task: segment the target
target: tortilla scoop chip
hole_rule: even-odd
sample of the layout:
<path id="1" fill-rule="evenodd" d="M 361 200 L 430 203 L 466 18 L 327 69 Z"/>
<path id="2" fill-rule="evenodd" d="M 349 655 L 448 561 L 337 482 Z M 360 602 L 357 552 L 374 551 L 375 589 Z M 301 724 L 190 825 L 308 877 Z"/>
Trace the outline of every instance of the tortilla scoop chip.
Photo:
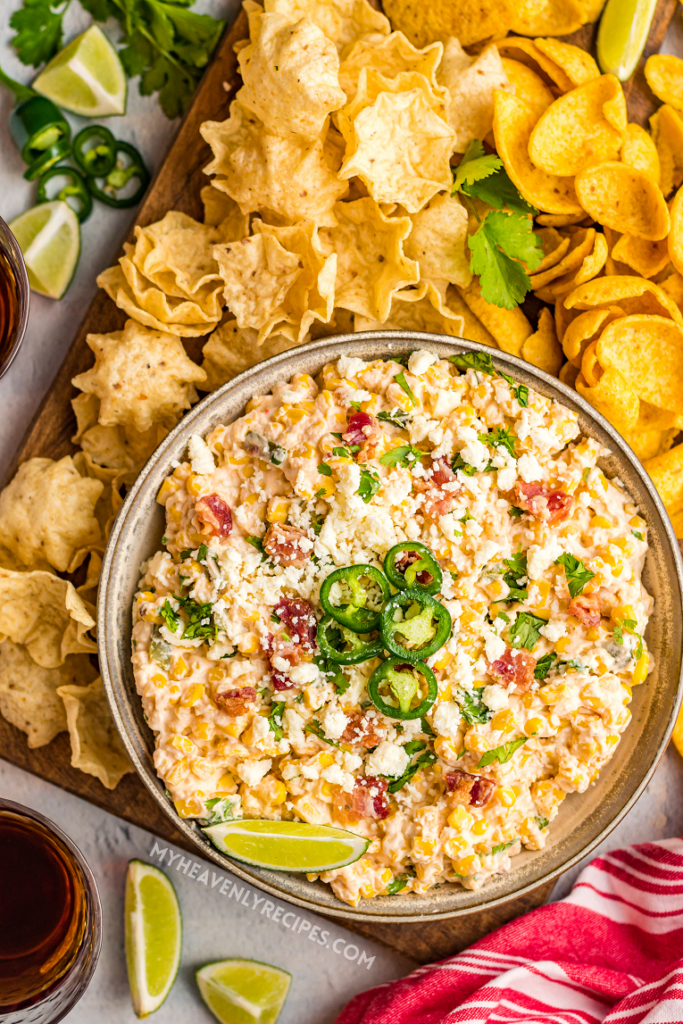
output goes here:
<path id="1" fill-rule="evenodd" d="M 534 42 L 538 50 L 544 54 L 565 72 L 573 87 L 578 87 L 599 77 L 600 71 L 593 57 L 584 49 L 554 38 L 536 38 Z"/>
<path id="2" fill-rule="evenodd" d="M 594 164 L 617 160 L 624 138 L 627 123 L 625 99 L 619 79 L 612 75 L 602 75 L 562 95 L 542 114 L 529 139 L 529 156 L 536 167 L 552 175 L 571 176 Z"/>
<path id="3" fill-rule="evenodd" d="M 36 748 L 47 744 L 60 732 L 66 729 L 67 725 L 63 702 L 56 691 L 58 687 L 66 685 L 87 685 L 96 677 L 97 673 L 86 654 L 68 655 L 63 664 L 56 668 L 45 668 L 38 665 L 31 657 L 26 648 L 6 639 L 0 646 L 0 712 L 7 721 L 28 735 L 28 748 Z"/>
<path id="4" fill-rule="evenodd" d="M 72 572 L 85 558 L 89 547 L 100 542 L 101 532 L 93 510 L 104 488 L 101 482 L 82 478 L 69 455 L 56 462 L 51 459 L 33 458 L 22 464 L 12 480 L 0 495 L 0 543 L 9 550 L 29 569 L 46 562 L 59 571 Z"/>
<path id="5" fill-rule="evenodd" d="M 204 358 L 202 366 L 207 375 L 207 379 L 201 386 L 204 391 L 214 391 L 243 371 L 270 357 L 297 346 L 298 342 L 291 327 L 285 325 L 280 332 L 272 334 L 259 346 L 258 339 L 258 331 L 252 328 L 239 328 L 235 319 L 225 322 L 212 333 L 202 350 Z"/>
<path id="6" fill-rule="evenodd" d="M 620 157 L 623 163 L 642 171 L 648 175 L 656 184 L 660 184 L 661 169 L 657 148 L 650 134 L 638 124 L 630 123 L 627 126 L 627 133 L 621 150 Z"/>
<path id="7" fill-rule="evenodd" d="M 513 355 L 520 356 L 525 342 L 534 332 L 530 323 L 519 306 L 511 310 L 507 310 L 487 302 L 482 296 L 479 281 L 475 278 L 467 289 L 458 288 L 460 295 L 472 312 L 491 334 L 500 349 Z"/>
<path id="8" fill-rule="evenodd" d="M 530 363 L 549 374 L 557 376 L 564 361 L 563 351 L 557 338 L 553 316 L 549 309 L 544 307 L 540 313 L 537 330 L 522 344 L 521 356 Z"/>
<path id="9" fill-rule="evenodd" d="M 510 28 L 513 32 L 530 37 L 543 36 L 560 36 L 567 35 L 579 29 L 584 22 L 584 7 L 580 0 L 518 0 L 511 5 Z"/>
<path id="10" fill-rule="evenodd" d="M 394 78 L 403 72 L 416 72 L 424 75 L 433 88 L 437 87 L 436 72 L 445 51 L 441 43 L 435 41 L 421 49 L 415 47 L 401 31 L 396 31 L 387 36 L 373 35 L 358 39 L 344 56 L 339 69 L 339 83 L 349 101 L 355 97 L 363 67 L 371 68 L 387 78 Z M 468 66 L 473 60 L 459 48 L 465 59 L 464 66 Z M 455 42 L 458 47 L 457 40 L 449 40 L 449 43 Z"/>
<path id="11" fill-rule="evenodd" d="M 510 29 L 512 0 L 503 0 L 497 3 L 488 3 L 481 0 L 458 0 L 457 4 L 449 0 L 432 0 L 428 3 L 417 3 L 413 0 L 385 0 L 383 7 L 394 28 L 401 30 L 415 46 L 423 47 L 435 40 L 445 41 L 450 37 L 456 37 L 464 47 L 489 38 L 502 36 Z"/>
<path id="12" fill-rule="evenodd" d="M 654 483 L 670 516 L 683 510 L 683 444 L 679 444 L 667 452 L 645 462 L 644 466 Z"/>
<path id="13" fill-rule="evenodd" d="M 156 423 L 149 431 L 142 433 L 129 426 L 104 426 L 99 423 L 100 401 L 96 395 L 82 392 L 71 401 L 77 421 L 77 431 L 72 440 L 81 446 L 84 452 L 98 465 L 110 469 L 126 471 L 134 477 L 168 432 L 168 428 Z"/>
<path id="14" fill-rule="evenodd" d="M 534 165 L 529 156 L 529 139 L 537 121 L 535 114 L 518 98 L 500 89 L 494 92 L 494 123 L 493 127 L 497 151 L 509 176 L 525 199 L 540 210 L 549 213 L 568 215 L 576 215 L 582 212 L 574 187 L 574 178 L 548 174 Z"/>
<path id="15" fill-rule="evenodd" d="M 367 0 L 328 0 L 322 3 L 318 0 L 265 0 L 265 11 L 285 14 L 292 23 L 304 17 L 322 30 L 326 37 L 333 41 L 340 52 L 360 38 L 369 34 L 388 35 L 392 29 L 387 17 L 374 8 Z M 260 13 L 261 7 L 254 4 L 255 13 Z"/>
<path id="16" fill-rule="evenodd" d="M 588 310 L 580 314 L 567 327 L 562 340 L 562 347 L 566 357 L 575 367 L 580 368 L 583 355 L 587 347 L 592 341 L 596 341 L 603 329 L 613 320 L 626 314 L 618 307 L 610 307 L 605 309 L 601 308 Z"/>
<path id="17" fill-rule="evenodd" d="M 667 318 L 651 315 L 631 315 L 616 320 L 605 329 L 597 342 L 596 351 L 600 365 L 606 370 L 617 369 L 634 393 L 651 404 L 679 415 L 683 414 L 683 327 Z"/>
<path id="18" fill-rule="evenodd" d="M 619 306 L 626 315 L 645 313 L 668 317 L 683 327 L 683 318 L 677 305 L 662 288 L 648 280 L 633 276 L 617 275 L 597 278 L 578 287 L 565 298 L 564 305 L 567 309 L 584 310 L 599 307 Z"/>
<path id="19" fill-rule="evenodd" d="M 102 272 L 97 279 L 97 283 L 126 315 L 146 327 L 174 334 L 179 337 L 199 337 L 208 332 L 217 321 L 209 318 L 200 323 L 192 323 L 187 312 L 197 313 L 197 304 L 178 300 L 170 300 L 160 290 L 152 287 L 144 287 L 144 282 L 137 277 L 136 285 L 139 295 L 145 303 L 165 317 L 164 321 L 138 304 L 136 295 L 121 266 L 113 266 Z M 173 322 L 176 317 L 181 321 L 190 319 L 189 323 Z M 126 267 L 131 275 L 135 273 L 135 268 Z"/>
<path id="20" fill-rule="evenodd" d="M 454 149 L 455 153 L 464 153 L 472 139 L 484 139 L 491 130 L 493 121 L 493 90 L 499 88 L 507 89 L 509 85 L 499 52 L 493 44 L 486 46 L 474 60 L 466 55 L 456 39 L 448 39 L 444 51 L 444 57 L 437 75 L 439 83 L 447 89 L 449 97 L 446 118 L 455 134 Z M 462 57 L 467 58 L 468 66 L 462 67 Z"/>
<path id="21" fill-rule="evenodd" d="M 575 181 L 576 193 L 583 208 L 598 222 L 617 231 L 653 241 L 657 241 L 666 237 L 670 227 L 669 212 L 661 190 L 646 173 L 616 161 L 610 161 L 590 167 L 577 174 Z"/>
<path id="22" fill-rule="evenodd" d="M 671 232 L 666 240 L 651 241 L 627 234 L 622 235 L 612 248 L 611 255 L 613 259 L 634 270 L 644 278 L 651 278 L 662 272 L 670 262 Z M 673 231 L 673 217 L 672 219 L 672 233 Z"/>
<path id="23" fill-rule="evenodd" d="M 662 103 L 668 104 L 677 109 L 683 109 L 683 59 L 669 54 L 655 54 L 647 58 L 644 70 L 645 77 L 651 90 Z"/>
<path id="24" fill-rule="evenodd" d="M 455 291 L 444 281 L 435 282 L 421 281 L 417 288 L 404 290 L 394 295 L 388 318 L 385 322 L 374 321 L 357 314 L 354 319 L 354 331 L 359 332 L 379 329 L 394 330 L 416 330 L 459 337 L 463 337 L 464 320 L 461 314 L 448 306 L 446 300 Z"/>
<path id="25" fill-rule="evenodd" d="M 555 96 L 537 73 L 525 64 L 511 58 L 503 57 L 502 62 L 503 69 L 507 77 L 511 92 L 529 108 L 537 118 L 554 102 Z"/>
<path id="26" fill-rule="evenodd" d="M 637 396 L 628 386 L 625 380 L 617 370 L 610 369 L 603 373 L 596 385 L 590 386 L 581 372 L 576 379 L 575 386 L 578 393 L 611 422 L 613 426 L 623 434 L 634 428 L 638 419 L 639 400 Z"/>
<path id="27" fill-rule="evenodd" d="M 669 105 L 664 104 L 650 118 L 650 124 L 652 135 L 658 154 L 660 166 L 660 189 L 667 198 L 674 187 L 679 187 L 683 181 L 683 120 L 679 112 Z"/>
<path id="28" fill-rule="evenodd" d="M 87 636 L 87 631 L 94 627 L 95 622 L 84 602 L 70 582 L 44 571 L 22 572 L 0 569 L 0 635 L 25 646 L 35 662 L 45 668 L 55 668 L 63 664 L 67 654 L 96 652 L 96 643 Z"/>
<path id="29" fill-rule="evenodd" d="M 101 679 L 99 677 L 88 686 L 67 685 L 58 687 L 57 693 L 63 700 L 71 743 L 71 765 L 87 774 L 96 776 L 108 790 L 114 789 L 124 774 L 134 770 L 112 719 Z"/>
<path id="30" fill-rule="evenodd" d="M 247 235 L 249 230 L 249 217 L 242 214 L 237 203 L 229 196 L 211 184 L 203 187 L 200 194 L 204 208 L 204 224 L 219 228 L 222 240 L 227 241 L 236 240 Z"/>
<path id="31" fill-rule="evenodd" d="M 409 258 L 418 262 L 422 278 L 444 280 L 466 288 L 472 279 L 469 263 L 469 252 L 467 245 L 468 213 L 456 195 L 440 194 L 432 199 L 424 209 L 411 217 L 412 229 L 404 244 L 405 253 Z"/>

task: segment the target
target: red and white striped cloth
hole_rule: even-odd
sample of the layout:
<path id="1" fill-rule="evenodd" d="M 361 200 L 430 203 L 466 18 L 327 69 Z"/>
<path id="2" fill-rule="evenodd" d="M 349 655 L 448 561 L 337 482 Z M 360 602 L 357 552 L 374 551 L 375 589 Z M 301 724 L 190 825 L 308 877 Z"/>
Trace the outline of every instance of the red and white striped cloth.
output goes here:
<path id="1" fill-rule="evenodd" d="M 625 848 L 595 859 L 580 876 L 568 898 L 541 907 L 503 927 L 452 958 L 420 968 L 402 980 L 375 988 L 353 998 L 335 1024 L 484 1024 L 488 1022 L 514 1022 L 518 1024 L 647 1024 L 683 1021 L 683 839 L 672 839 Z"/>

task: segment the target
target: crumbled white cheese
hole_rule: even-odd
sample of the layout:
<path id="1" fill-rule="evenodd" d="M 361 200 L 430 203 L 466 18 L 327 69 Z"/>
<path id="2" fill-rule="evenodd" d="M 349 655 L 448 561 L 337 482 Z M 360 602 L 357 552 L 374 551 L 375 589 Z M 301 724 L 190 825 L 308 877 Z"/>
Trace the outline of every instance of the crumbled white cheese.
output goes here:
<path id="1" fill-rule="evenodd" d="M 272 762 L 270 758 L 258 760 L 247 760 L 237 765 L 234 770 L 240 779 L 249 787 L 256 787 L 270 769 Z"/>
<path id="2" fill-rule="evenodd" d="M 213 455 L 205 441 L 202 437 L 196 434 L 192 434 L 188 442 L 188 454 L 191 461 L 193 474 L 208 475 L 214 472 L 216 467 Z"/>
<path id="3" fill-rule="evenodd" d="M 482 701 L 490 710 L 495 711 L 502 710 L 508 706 L 508 694 L 505 688 L 498 684 L 492 684 L 484 687 L 482 695 Z"/>
<path id="4" fill-rule="evenodd" d="M 304 732 L 304 720 L 295 709 L 289 708 L 284 711 L 283 718 L 283 729 L 289 740 L 295 745 L 303 745 L 306 741 L 306 736 Z"/>
<path id="5" fill-rule="evenodd" d="M 296 666 L 290 667 L 288 662 L 288 675 L 290 680 L 297 685 L 305 685 L 313 682 L 317 680 L 320 674 L 318 668 L 312 663 L 304 662 Z M 274 665 L 275 659 L 272 660 Z"/>
<path id="6" fill-rule="evenodd" d="M 350 720 L 341 708 L 335 703 L 331 703 L 326 706 L 320 717 L 320 719 L 325 735 L 330 739 L 337 740 L 342 736 Z"/>
<path id="7" fill-rule="evenodd" d="M 524 453 L 518 460 L 518 471 L 523 481 L 527 483 L 540 480 L 542 476 L 542 469 L 536 457 L 528 453 Z"/>
<path id="8" fill-rule="evenodd" d="M 350 772 L 355 772 L 362 766 L 362 758 L 358 755 L 351 752 L 343 751 L 338 752 L 342 755 L 342 764 L 345 769 Z"/>
<path id="9" fill-rule="evenodd" d="M 497 485 L 500 491 L 507 491 L 511 490 L 515 483 L 517 478 L 517 470 L 516 466 L 507 466 L 506 468 L 500 469 L 497 475 Z"/>
<path id="10" fill-rule="evenodd" d="M 319 766 L 315 764 L 307 765 L 309 764 L 301 764 L 301 772 L 304 777 L 310 780 L 317 780 L 320 776 Z"/>
<path id="11" fill-rule="evenodd" d="M 408 363 L 408 368 L 410 373 L 416 376 L 420 376 L 425 373 L 429 367 L 438 361 L 438 357 L 426 350 L 421 349 L 411 353 Z"/>
<path id="12" fill-rule="evenodd" d="M 368 757 L 366 763 L 366 774 L 373 775 L 400 776 L 405 770 L 409 762 L 409 757 L 401 746 L 395 744 L 385 740 L 381 742 L 377 747 Z"/>
<path id="13" fill-rule="evenodd" d="M 562 552 L 563 548 L 555 537 L 551 537 L 542 545 L 531 545 L 528 550 L 527 555 L 527 567 L 528 577 L 533 580 L 540 579 L 543 577 L 549 567 Z"/>
<path id="14" fill-rule="evenodd" d="M 461 450 L 460 453 L 465 462 L 479 471 L 483 471 L 488 464 L 490 452 L 488 446 L 477 439 L 470 440 Z"/>
<path id="15" fill-rule="evenodd" d="M 540 628 L 540 633 L 553 643 L 560 639 L 562 636 L 566 635 L 566 623 L 560 620 L 555 619 L 551 619 L 546 625 Z"/>
<path id="16" fill-rule="evenodd" d="M 322 779 L 334 785 L 338 785 L 346 792 L 351 792 L 355 786 L 355 777 L 349 772 L 344 771 L 338 764 L 333 764 L 323 769 L 321 775 Z"/>
<path id="17" fill-rule="evenodd" d="M 492 663 L 500 658 L 504 655 L 506 649 L 506 645 L 504 641 L 492 631 L 489 631 L 486 636 L 485 649 L 486 656 L 489 662 Z"/>
<path id="18" fill-rule="evenodd" d="M 337 364 L 337 368 L 341 377 L 353 377 L 360 373 L 367 365 L 364 361 L 359 358 L 353 357 L 349 357 L 344 355 L 339 358 Z"/>
<path id="19" fill-rule="evenodd" d="M 438 734 L 447 738 L 456 738 L 461 719 L 459 708 L 454 702 L 450 701 L 438 705 L 433 715 L 432 724 Z"/>
<path id="20" fill-rule="evenodd" d="M 267 738 L 271 735 L 270 725 L 267 719 L 261 715 L 256 715 L 251 724 L 252 733 L 254 744 Z"/>

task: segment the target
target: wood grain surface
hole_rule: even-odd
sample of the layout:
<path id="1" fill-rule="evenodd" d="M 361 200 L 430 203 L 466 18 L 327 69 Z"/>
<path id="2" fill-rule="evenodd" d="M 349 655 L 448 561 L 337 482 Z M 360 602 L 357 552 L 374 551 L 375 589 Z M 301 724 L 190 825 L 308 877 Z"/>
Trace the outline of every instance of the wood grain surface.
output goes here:
<path id="1" fill-rule="evenodd" d="M 162 218 L 172 208 L 202 219 L 201 189 L 208 181 L 202 170 L 212 155 L 199 134 L 199 125 L 206 120 L 225 120 L 237 85 L 234 43 L 247 35 L 247 17 L 241 12 L 229 31 L 225 33 L 166 158 L 153 181 L 135 222 L 144 225 Z M 125 776 L 114 791 L 107 791 L 99 781 L 71 767 L 68 735 L 63 733 L 45 747 L 29 750 L 24 735 L 0 717 L 0 757 L 130 822 L 195 853 L 194 849 L 172 824 L 133 773 Z M 77 450 L 71 440 L 76 427 L 70 403 L 75 392 L 70 379 L 92 366 L 93 358 L 85 340 L 87 333 L 105 333 L 122 328 L 126 317 L 101 290 L 94 298 L 47 395 L 29 427 L 6 478 L 6 484 L 22 461 L 37 456 L 58 459 Z M 551 883 L 493 910 L 473 913 L 463 917 L 426 923 L 393 925 L 339 922 L 367 938 L 375 940 L 422 964 L 454 954 L 496 928 L 546 901 L 553 887 Z M 678 0 L 658 0 L 645 53 L 632 79 L 624 85 L 630 119 L 645 126 L 657 104 L 643 76 L 644 59 L 659 49 L 678 4 Z M 566 39 L 594 52 L 596 26 L 587 26 Z M 184 339 L 190 356 L 197 359 L 205 339 Z"/>

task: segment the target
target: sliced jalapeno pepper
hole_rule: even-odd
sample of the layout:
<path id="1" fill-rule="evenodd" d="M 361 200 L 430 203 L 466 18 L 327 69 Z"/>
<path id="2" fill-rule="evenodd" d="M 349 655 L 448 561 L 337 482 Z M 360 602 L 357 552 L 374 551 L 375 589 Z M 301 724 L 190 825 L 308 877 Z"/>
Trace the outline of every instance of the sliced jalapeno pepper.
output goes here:
<path id="1" fill-rule="evenodd" d="M 66 201 L 73 209 L 81 223 L 88 219 L 92 211 L 93 202 L 84 179 L 76 169 L 68 166 L 55 166 L 42 175 L 38 183 L 37 198 L 37 204 L 51 201 L 55 199 Z M 52 195 L 48 194 L 47 183 L 54 178 L 67 178 L 69 183 L 65 184 L 59 191 Z M 77 206 L 73 206 L 70 200 L 76 200 Z"/>
<path id="2" fill-rule="evenodd" d="M 425 659 L 441 648 L 451 635 L 452 621 L 449 612 L 441 603 L 425 592 L 414 589 L 407 589 L 398 593 L 387 602 L 382 612 L 381 623 L 381 637 L 385 647 L 394 655 L 413 664 Z M 395 617 L 399 610 L 404 611 L 404 618 L 398 622 Z"/>
<path id="3" fill-rule="evenodd" d="M 370 565 L 362 564 L 334 570 L 323 582 L 320 593 L 320 600 L 325 612 L 348 629 L 356 633 L 367 633 L 380 627 L 381 606 L 391 595 L 388 581 L 380 570 Z M 377 585 L 380 591 L 380 598 L 376 609 L 369 607 L 371 596 L 361 581 L 365 578 Z M 339 584 L 343 590 L 342 599 L 343 603 L 333 604 L 330 597 L 334 584 Z"/>
<path id="4" fill-rule="evenodd" d="M 422 543 L 414 541 L 408 541 L 396 545 L 390 549 L 385 557 L 383 565 L 384 573 L 392 584 L 400 590 L 413 589 L 429 594 L 435 594 L 440 591 L 443 578 L 442 571 L 432 551 Z"/>
<path id="5" fill-rule="evenodd" d="M 105 176 L 88 176 L 87 182 L 90 193 L 96 199 L 113 208 L 120 209 L 131 207 L 139 202 L 146 191 L 150 178 L 149 174 L 140 154 L 135 147 L 123 141 L 115 140 L 116 166 Z M 139 180 L 139 186 L 131 196 L 119 198 L 118 193 L 125 188 L 131 179 Z M 117 158 L 121 152 L 130 158 L 130 162 L 126 165 Z M 101 180 L 105 181 L 101 188 L 97 183 Z"/>
<path id="6" fill-rule="evenodd" d="M 330 660 L 339 664 L 356 664 L 380 655 L 383 649 L 383 645 L 380 638 L 373 640 L 364 639 L 356 632 L 348 629 L 328 614 L 318 623 L 317 634 L 317 642 L 322 654 Z"/>
<path id="7" fill-rule="evenodd" d="M 65 150 L 62 156 L 70 152 L 71 129 L 58 107 L 46 97 L 40 95 L 33 89 L 13 80 L 0 67 L 0 83 L 10 90 L 14 95 L 17 105 L 10 115 L 9 126 L 10 133 L 26 164 L 30 166 L 42 158 L 45 152 L 60 143 Z M 27 180 L 32 180 L 38 175 L 35 174 Z"/>
<path id="8" fill-rule="evenodd" d="M 407 664 L 404 658 L 392 657 L 383 662 L 372 674 L 368 683 L 368 694 L 376 708 L 383 714 L 392 718 L 406 720 L 420 718 L 428 712 L 438 695 L 438 685 L 433 672 L 425 663 Z"/>
<path id="9" fill-rule="evenodd" d="M 70 143 L 63 138 L 60 141 L 51 146 L 36 160 L 30 165 L 24 173 L 24 178 L 29 181 L 34 181 L 47 171 L 70 155 L 71 150 Z"/>
<path id="10" fill-rule="evenodd" d="M 116 167 L 116 139 L 108 128 L 98 125 L 90 125 L 81 130 L 75 137 L 73 141 L 73 156 L 79 167 L 86 176 L 95 177 L 105 177 Z M 96 144 L 87 148 L 87 144 L 96 139 Z"/>

